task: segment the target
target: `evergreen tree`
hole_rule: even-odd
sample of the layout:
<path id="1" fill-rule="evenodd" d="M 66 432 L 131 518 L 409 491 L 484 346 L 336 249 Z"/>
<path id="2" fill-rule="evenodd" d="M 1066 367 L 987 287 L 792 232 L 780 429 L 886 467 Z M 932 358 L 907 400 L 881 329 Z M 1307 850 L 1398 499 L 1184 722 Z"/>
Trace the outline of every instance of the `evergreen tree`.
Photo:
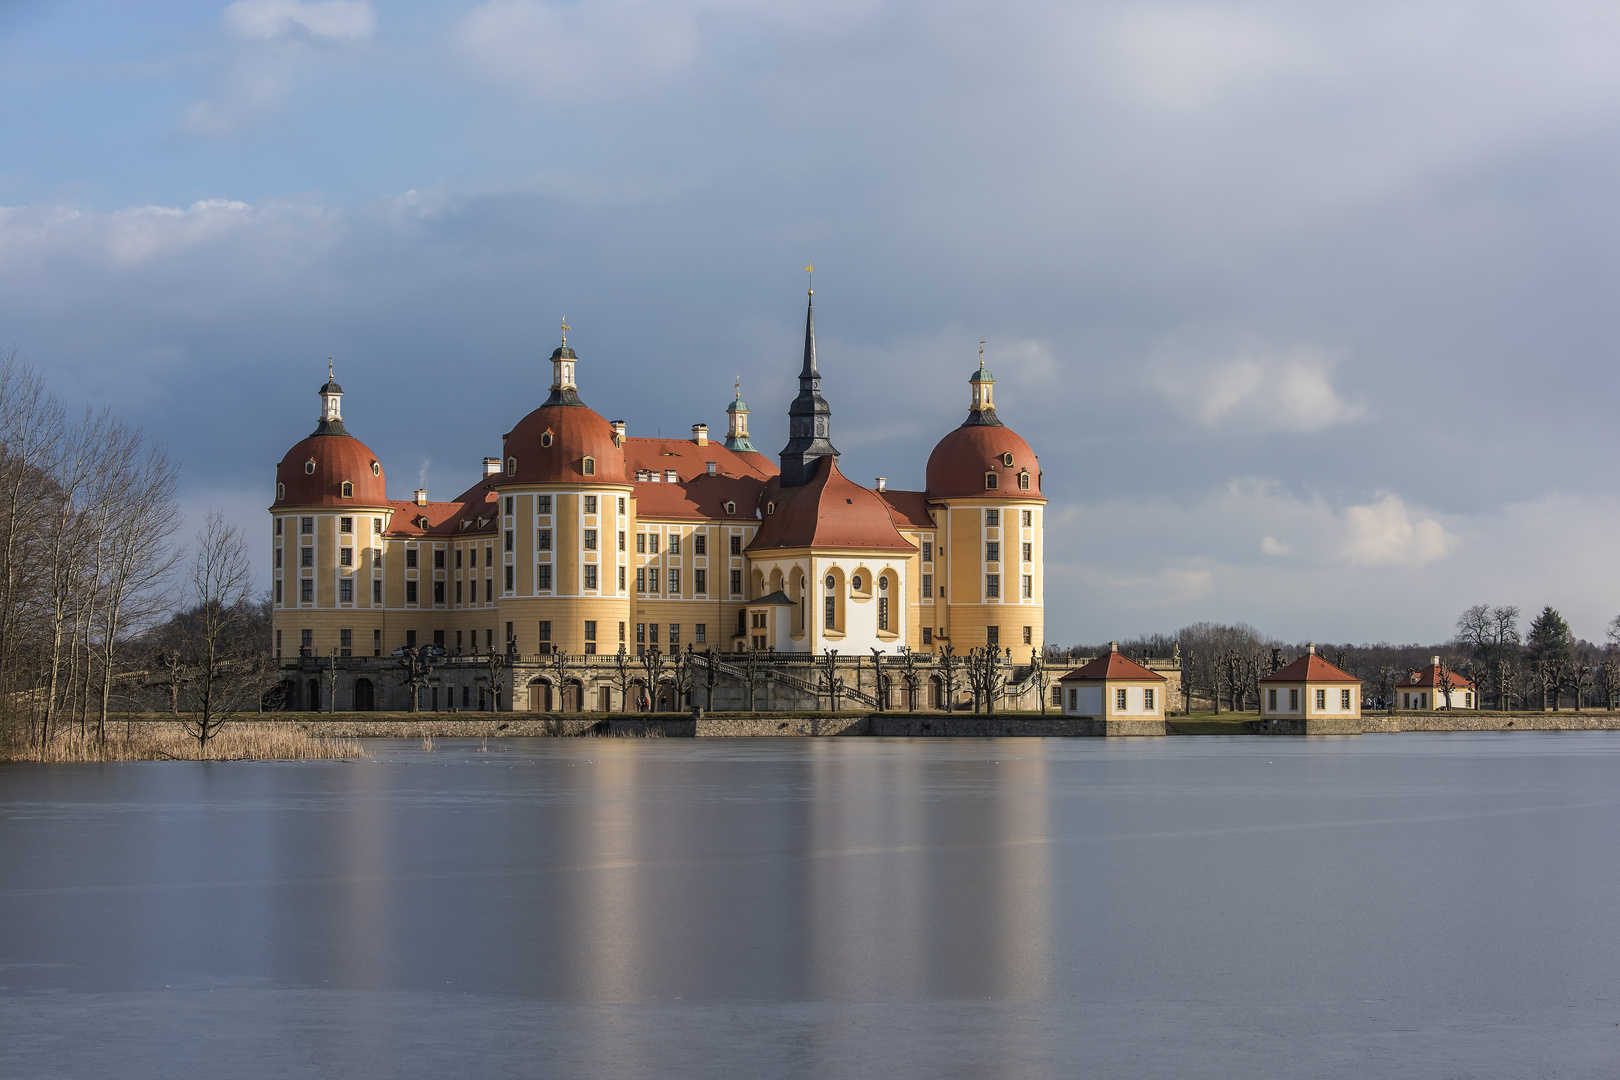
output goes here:
<path id="1" fill-rule="evenodd" d="M 1526 642 L 1531 658 L 1537 662 L 1566 661 L 1572 657 L 1572 641 L 1569 627 L 1558 611 L 1548 606 L 1532 622 Z"/>

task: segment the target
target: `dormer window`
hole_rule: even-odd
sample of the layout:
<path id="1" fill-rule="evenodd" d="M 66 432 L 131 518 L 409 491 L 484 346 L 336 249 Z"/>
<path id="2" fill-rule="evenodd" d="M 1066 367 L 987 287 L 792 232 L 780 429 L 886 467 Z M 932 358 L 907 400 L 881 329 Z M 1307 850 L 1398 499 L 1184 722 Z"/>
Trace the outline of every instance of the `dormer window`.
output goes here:
<path id="1" fill-rule="evenodd" d="M 316 464 L 314 459 L 310 459 L 305 462 L 304 469 L 306 475 L 311 475 L 314 473 Z"/>
<path id="2" fill-rule="evenodd" d="M 517 463 L 515 458 L 508 458 L 506 464 L 506 471 L 509 476 L 515 476 L 517 469 Z"/>
<path id="3" fill-rule="evenodd" d="M 596 463 L 594 458 L 588 456 L 583 459 L 582 470 L 583 474 L 587 476 L 594 476 Z"/>
<path id="4" fill-rule="evenodd" d="M 380 476 L 381 471 L 379 462 L 373 460 L 370 466 L 374 476 Z"/>
<path id="5" fill-rule="evenodd" d="M 1014 461 L 1013 456 L 1010 452 L 1001 455 L 1001 461 L 1004 467 L 1011 467 Z"/>
<path id="6" fill-rule="evenodd" d="M 280 501 L 285 499 L 286 495 L 284 483 L 277 483 L 277 500 Z"/>
<path id="7" fill-rule="evenodd" d="M 774 514 L 775 506 L 774 502 L 767 502 L 767 514 Z"/>
<path id="8" fill-rule="evenodd" d="M 550 447 L 553 442 L 553 433 L 549 430 L 541 434 L 540 443 L 542 447 Z"/>
<path id="9" fill-rule="evenodd" d="M 340 496 L 343 498 L 353 498 L 353 486 L 352 482 L 347 480 L 342 482 L 340 489 Z"/>
<path id="10" fill-rule="evenodd" d="M 998 486 L 998 477 L 996 473 L 988 471 L 985 475 L 985 490 L 996 490 Z"/>
<path id="11" fill-rule="evenodd" d="M 724 508 L 727 515 L 734 515 L 736 512 L 736 506 L 735 502 L 727 500 L 724 504 Z"/>
<path id="12" fill-rule="evenodd" d="M 1023 491 L 1030 491 L 1030 476 L 1029 471 L 1025 470 L 1020 472 L 1019 477 L 1019 488 Z"/>

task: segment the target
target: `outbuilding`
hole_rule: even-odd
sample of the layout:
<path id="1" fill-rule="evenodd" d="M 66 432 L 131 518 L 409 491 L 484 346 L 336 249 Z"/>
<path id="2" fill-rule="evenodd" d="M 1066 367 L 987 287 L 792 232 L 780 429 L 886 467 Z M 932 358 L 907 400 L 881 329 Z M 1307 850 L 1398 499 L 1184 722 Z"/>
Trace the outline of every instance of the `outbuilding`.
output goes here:
<path id="1" fill-rule="evenodd" d="M 1474 684 L 1459 673 L 1443 668 L 1438 656 L 1432 656 L 1430 664 L 1397 683 L 1393 691 L 1396 707 L 1403 711 L 1437 711 L 1443 709 L 1477 709 L 1478 699 Z"/>
<path id="2" fill-rule="evenodd" d="M 1105 736 L 1162 736 L 1166 734 L 1165 715 L 1165 694 L 1167 679 L 1121 654 L 1116 642 L 1111 642 L 1109 652 L 1059 678 L 1063 715 L 1086 723 L 1090 734 Z"/>
<path id="3" fill-rule="evenodd" d="M 1260 680 L 1260 732 L 1276 734 L 1361 734 L 1361 680 L 1319 657 L 1313 644 L 1308 646 L 1306 654 Z"/>

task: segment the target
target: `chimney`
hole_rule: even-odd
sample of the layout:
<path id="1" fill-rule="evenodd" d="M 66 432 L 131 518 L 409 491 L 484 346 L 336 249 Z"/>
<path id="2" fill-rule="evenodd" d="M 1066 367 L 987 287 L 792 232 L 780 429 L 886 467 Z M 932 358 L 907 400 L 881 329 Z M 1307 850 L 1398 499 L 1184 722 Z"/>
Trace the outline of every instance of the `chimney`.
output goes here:
<path id="1" fill-rule="evenodd" d="M 1431 665 L 1437 667 L 1439 666 L 1440 662 L 1440 657 L 1437 655 L 1431 657 Z"/>
<path id="2" fill-rule="evenodd" d="M 1118 642 L 1110 642 L 1109 645 L 1111 653 L 1116 653 L 1119 651 Z"/>
<path id="3" fill-rule="evenodd" d="M 483 458 L 482 470 L 484 476 L 488 476 L 498 474 L 502 471 L 502 466 L 499 458 L 487 456 Z"/>
<path id="4" fill-rule="evenodd" d="M 1310 655 L 1316 655 L 1316 648 L 1314 643 L 1308 643 L 1307 648 L 1307 653 Z"/>
<path id="5" fill-rule="evenodd" d="M 876 477 L 876 489 L 878 492 L 882 492 L 886 491 L 886 477 Z"/>
<path id="6" fill-rule="evenodd" d="M 706 424 L 694 424 L 692 427 L 692 434 L 694 442 L 700 447 L 704 447 L 708 445 L 708 428 Z"/>
<path id="7" fill-rule="evenodd" d="M 611 426 L 621 441 L 626 437 L 626 421 L 620 419 L 611 421 Z"/>
<path id="8" fill-rule="evenodd" d="M 713 461 L 706 461 L 706 471 L 708 476 L 715 476 L 717 473 L 717 462 Z"/>
<path id="9" fill-rule="evenodd" d="M 425 489 L 418 488 L 414 490 L 414 500 L 416 505 L 424 507 L 427 503 L 427 493 Z"/>

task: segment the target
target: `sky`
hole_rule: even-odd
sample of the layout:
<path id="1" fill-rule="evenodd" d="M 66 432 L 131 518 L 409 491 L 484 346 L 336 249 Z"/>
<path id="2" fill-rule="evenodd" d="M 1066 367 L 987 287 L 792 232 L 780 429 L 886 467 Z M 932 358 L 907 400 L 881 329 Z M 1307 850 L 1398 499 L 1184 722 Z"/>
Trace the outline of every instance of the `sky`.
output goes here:
<path id="1" fill-rule="evenodd" d="M 806 264 L 814 262 L 819 356 L 844 473 L 919 489 L 931 446 L 964 418 L 981 338 L 1003 420 L 1031 443 L 1046 474 L 1047 640 L 1096 642 L 1208 621 L 1246 621 L 1285 640 L 1441 641 L 1470 603 L 1559 607 L 1577 634 L 1597 641 L 1620 608 L 1620 471 L 1612 467 L 1620 332 L 1620 6 L 1578 2 L 1126 3 L 635 0 L 105 2 L 0 0 L 0 346 L 16 348 L 69 404 L 110 405 L 178 456 L 188 521 L 214 506 L 266 538 L 275 462 L 314 426 L 327 357 L 335 356 L 348 427 L 380 455 L 393 497 L 457 495 L 549 385 L 548 357 L 566 314 L 584 401 L 638 435 L 720 429 L 739 374 L 760 449 L 780 449 L 801 355 Z"/>

